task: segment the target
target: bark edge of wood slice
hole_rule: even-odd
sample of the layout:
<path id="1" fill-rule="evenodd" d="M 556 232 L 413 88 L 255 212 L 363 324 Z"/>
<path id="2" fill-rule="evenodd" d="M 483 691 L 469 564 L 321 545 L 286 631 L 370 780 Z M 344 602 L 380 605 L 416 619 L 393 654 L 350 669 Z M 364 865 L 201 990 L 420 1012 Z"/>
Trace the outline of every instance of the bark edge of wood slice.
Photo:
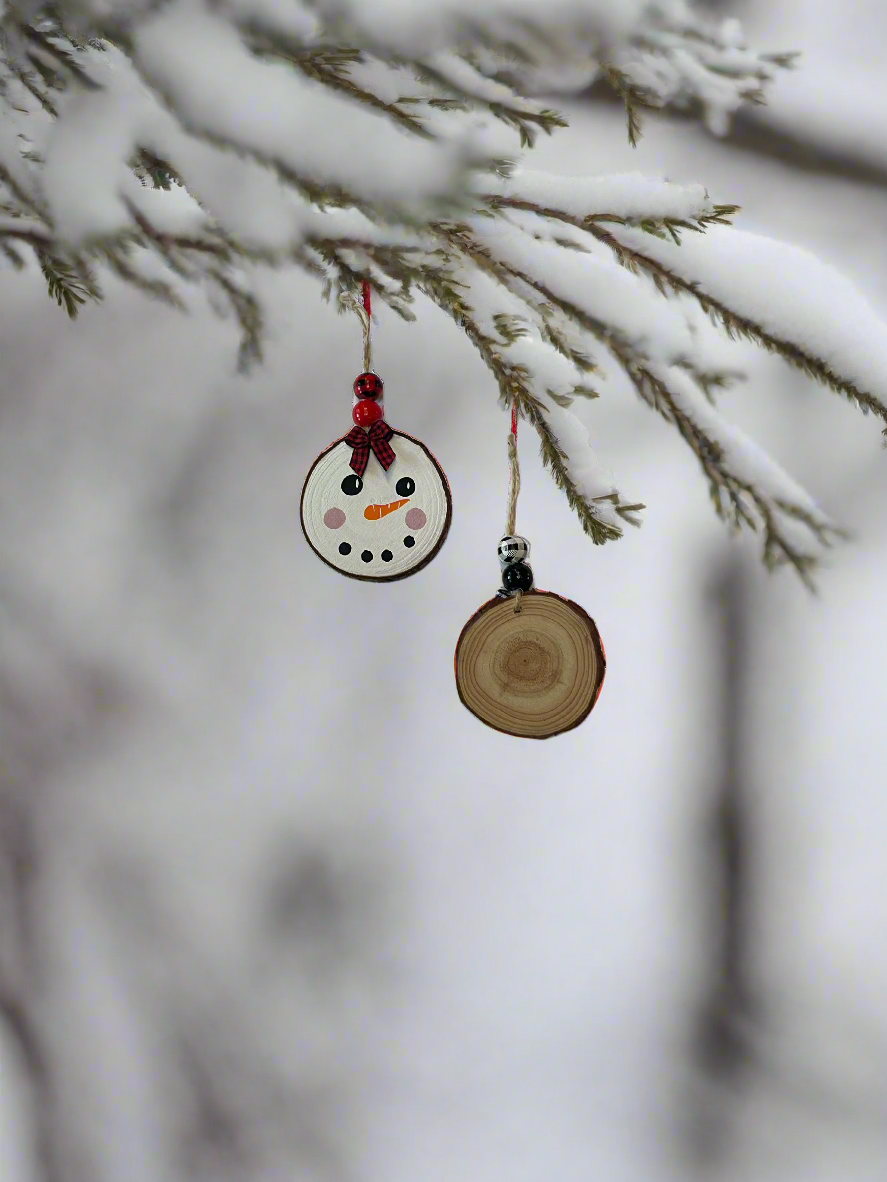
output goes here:
<path id="1" fill-rule="evenodd" d="M 544 739 L 569 731 L 582 723 L 595 705 L 603 683 L 606 666 L 605 651 L 595 623 L 580 605 L 555 593 L 533 589 L 522 596 L 520 613 L 515 613 L 515 599 L 494 598 L 483 604 L 465 624 L 457 642 L 454 661 L 457 689 L 463 705 L 487 726 L 512 736 Z"/>

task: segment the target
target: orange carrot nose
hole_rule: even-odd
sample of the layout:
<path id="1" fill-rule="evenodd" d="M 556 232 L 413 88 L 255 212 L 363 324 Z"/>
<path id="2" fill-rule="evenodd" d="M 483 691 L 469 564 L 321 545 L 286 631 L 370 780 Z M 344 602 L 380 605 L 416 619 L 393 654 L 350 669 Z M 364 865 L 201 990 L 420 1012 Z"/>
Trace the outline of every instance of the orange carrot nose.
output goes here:
<path id="1" fill-rule="evenodd" d="M 365 518 L 369 520 L 379 520 L 399 508 L 408 503 L 409 498 L 393 501 L 388 504 L 372 504 L 367 506 L 364 511 Z"/>

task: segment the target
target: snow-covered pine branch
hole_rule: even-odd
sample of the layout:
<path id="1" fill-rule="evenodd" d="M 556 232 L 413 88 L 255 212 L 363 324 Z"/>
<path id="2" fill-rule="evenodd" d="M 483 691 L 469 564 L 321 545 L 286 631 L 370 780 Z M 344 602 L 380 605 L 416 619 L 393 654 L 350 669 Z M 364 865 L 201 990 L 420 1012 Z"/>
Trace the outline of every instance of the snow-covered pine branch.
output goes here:
<path id="1" fill-rule="evenodd" d="M 706 23 L 681 0 L 551 0 L 542 19 L 533 0 L 234 0 L 171 0 L 160 7 L 131 0 L 64 0 L 46 9 L 8 0 L 0 22 L 0 257 L 13 267 L 41 266 L 52 296 L 73 316 L 85 301 L 99 298 L 107 270 L 158 298 L 180 304 L 184 284 L 199 284 L 236 315 L 242 329 L 241 364 L 262 358 L 263 316 L 250 279 L 255 266 L 299 265 L 319 280 L 325 294 L 343 307 L 365 278 L 400 315 L 411 319 L 413 291 L 421 291 L 461 325 L 493 373 L 505 404 L 515 404 L 539 433 L 542 457 L 594 542 L 617 539 L 643 506 L 625 500 L 591 453 L 585 430 L 568 408 L 573 397 L 595 397 L 595 373 L 608 366 L 623 370 L 641 397 L 676 426 L 704 469 L 718 511 L 736 523 L 763 529 L 767 563 L 789 562 L 806 578 L 819 548 L 837 533 L 796 486 L 719 418 L 710 398 L 731 377 L 708 365 L 688 324 L 685 299 L 694 299 L 723 329 L 751 338 L 887 420 L 887 357 L 841 334 L 824 305 L 811 303 L 809 280 L 788 279 L 802 259 L 796 251 L 782 271 L 784 290 L 761 285 L 754 254 L 773 246 L 728 226 L 736 207 L 713 203 L 702 186 L 681 186 L 636 175 L 566 179 L 527 170 L 519 158 L 565 122 L 539 95 L 603 77 L 625 98 L 630 139 L 637 137 L 639 110 L 672 105 L 693 109 L 716 131 L 742 102 L 760 102 L 764 85 L 791 57 L 748 50 L 736 22 Z M 884 337 L 870 324 L 867 341 Z"/>

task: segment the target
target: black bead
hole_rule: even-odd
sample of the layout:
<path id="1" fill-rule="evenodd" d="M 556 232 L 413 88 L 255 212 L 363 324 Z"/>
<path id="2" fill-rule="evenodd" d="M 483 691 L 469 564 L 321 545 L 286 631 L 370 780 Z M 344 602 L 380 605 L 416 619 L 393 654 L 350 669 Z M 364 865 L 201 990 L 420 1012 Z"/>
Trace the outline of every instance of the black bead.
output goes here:
<path id="1" fill-rule="evenodd" d="M 518 591 L 527 592 L 533 585 L 533 574 L 531 568 L 526 563 L 516 562 L 505 567 L 502 572 L 503 586 L 509 591 Z"/>
<path id="2" fill-rule="evenodd" d="M 396 482 L 395 489 L 399 497 L 410 497 L 415 491 L 416 486 L 414 480 L 409 477 L 402 477 Z"/>
<path id="3" fill-rule="evenodd" d="M 381 557 L 383 561 L 388 562 L 392 561 L 393 557 L 393 553 L 391 551 L 386 549 L 381 553 Z"/>
<path id="4" fill-rule="evenodd" d="M 415 544 L 415 540 L 412 536 L 408 536 L 404 538 L 404 546 L 411 549 Z"/>
<path id="5" fill-rule="evenodd" d="M 341 483 L 341 488 L 344 493 L 349 496 L 354 496 L 361 492 L 363 485 L 362 478 L 353 473 L 346 476 Z"/>
<path id="6" fill-rule="evenodd" d="M 352 548 L 350 544 L 346 542 L 342 542 L 338 548 L 340 554 L 344 556 L 350 554 Z"/>
<path id="7" fill-rule="evenodd" d="M 361 557 L 364 562 L 367 563 L 371 562 L 373 558 L 373 554 L 368 550 L 362 551 Z"/>

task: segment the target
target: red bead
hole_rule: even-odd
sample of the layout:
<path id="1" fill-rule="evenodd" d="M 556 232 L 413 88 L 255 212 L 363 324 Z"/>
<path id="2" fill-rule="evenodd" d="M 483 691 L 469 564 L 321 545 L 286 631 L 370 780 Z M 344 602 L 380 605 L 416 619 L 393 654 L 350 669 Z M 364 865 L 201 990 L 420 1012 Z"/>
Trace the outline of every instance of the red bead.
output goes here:
<path id="1" fill-rule="evenodd" d="M 369 398 L 374 399 L 381 398 L 383 393 L 384 385 L 381 379 L 374 373 L 366 372 L 359 375 L 355 381 L 353 386 L 355 395 L 359 398 Z"/>
<path id="2" fill-rule="evenodd" d="M 383 417 L 383 408 L 375 401 L 367 397 L 359 401 L 352 407 L 352 417 L 355 424 L 364 427 L 368 427 Z"/>

